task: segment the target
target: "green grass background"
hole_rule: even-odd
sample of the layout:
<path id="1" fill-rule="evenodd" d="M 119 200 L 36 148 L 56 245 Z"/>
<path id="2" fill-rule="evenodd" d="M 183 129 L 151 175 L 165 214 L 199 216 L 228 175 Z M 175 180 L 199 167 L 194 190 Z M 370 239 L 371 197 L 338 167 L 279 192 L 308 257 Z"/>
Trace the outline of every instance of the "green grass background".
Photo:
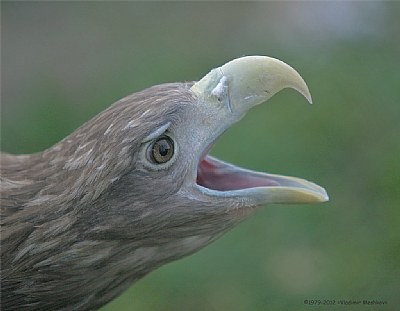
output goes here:
<path id="1" fill-rule="evenodd" d="M 131 93 L 159 83 L 198 80 L 212 68 L 243 55 L 268 55 L 282 59 L 298 70 L 308 83 L 315 104 L 311 106 L 294 90 L 284 90 L 266 104 L 256 108 L 222 137 L 212 152 L 215 156 L 253 169 L 303 177 L 325 186 L 331 198 L 329 203 L 318 205 L 275 205 L 264 208 L 219 240 L 196 254 L 158 269 L 101 310 L 123 310 L 329 310 L 400 310 L 400 60 L 400 3 L 392 2 L 75 2 L 2 2 L 1 8 L 1 149 L 13 153 L 29 153 L 43 150 L 61 139 L 115 101 Z M 386 306 L 315 307 L 302 304 L 305 299 L 374 299 L 388 301 Z"/>

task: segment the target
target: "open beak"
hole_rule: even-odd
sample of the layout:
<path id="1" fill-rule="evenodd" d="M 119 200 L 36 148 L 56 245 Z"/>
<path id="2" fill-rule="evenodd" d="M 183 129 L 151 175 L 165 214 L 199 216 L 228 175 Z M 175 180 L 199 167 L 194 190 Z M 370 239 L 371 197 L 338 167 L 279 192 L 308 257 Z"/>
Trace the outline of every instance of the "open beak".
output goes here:
<path id="1" fill-rule="evenodd" d="M 214 130 L 220 134 L 234 123 L 238 121 L 253 107 L 266 101 L 276 93 L 285 88 L 292 88 L 298 91 L 311 103 L 311 97 L 307 85 L 299 74 L 290 66 L 279 60 L 264 56 L 249 56 L 233 60 L 218 68 L 214 69 L 203 78 L 192 86 L 191 90 L 198 96 L 199 101 L 211 106 L 223 107 L 217 111 L 221 116 L 218 127 Z M 241 168 L 219 160 L 207 155 L 207 152 L 217 137 L 212 137 L 207 148 L 199 159 L 197 168 L 196 183 L 201 192 L 209 196 L 238 198 L 247 201 L 252 205 L 261 205 L 269 203 L 302 203 L 323 202 L 329 200 L 325 189 L 311 182 L 298 178 L 257 172 Z"/>

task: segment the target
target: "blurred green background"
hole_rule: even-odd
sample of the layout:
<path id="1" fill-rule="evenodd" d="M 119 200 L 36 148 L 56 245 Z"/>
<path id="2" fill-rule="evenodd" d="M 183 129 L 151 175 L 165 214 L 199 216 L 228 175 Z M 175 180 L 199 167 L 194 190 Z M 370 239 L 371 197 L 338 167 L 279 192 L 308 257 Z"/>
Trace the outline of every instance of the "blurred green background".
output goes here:
<path id="1" fill-rule="evenodd" d="M 115 101 L 131 93 L 159 83 L 197 80 L 212 68 L 239 56 L 260 54 L 280 58 L 298 70 L 308 83 L 315 104 L 311 106 L 296 92 L 289 90 L 279 93 L 267 104 L 256 108 L 222 137 L 212 152 L 215 156 L 249 168 L 303 177 L 325 186 L 331 197 L 330 203 L 315 205 L 276 205 L 261 209 L 253 216 L 219 240 L 196 254 L 163 267 L 146 277 L 101 310 L 308 310 L 317 308 L 302 304 L 305 299 L 373 299 L 387 301 L 384 307 L 336 306 L 337 310 L 400 310 L 400 50 L 400 3 L 390 2 L 64 2 L 2 2 L 1 7 L 1 145 L 3 152 L 29 153 L 46 149 Z"/>

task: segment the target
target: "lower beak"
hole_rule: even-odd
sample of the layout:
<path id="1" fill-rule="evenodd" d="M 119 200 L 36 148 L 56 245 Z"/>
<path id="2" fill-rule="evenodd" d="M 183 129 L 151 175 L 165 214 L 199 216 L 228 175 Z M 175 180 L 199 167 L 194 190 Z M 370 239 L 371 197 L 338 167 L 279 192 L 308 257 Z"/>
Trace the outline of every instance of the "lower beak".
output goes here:
<path id="1" fill-rule="evenodd" d="M 330 200 L 325 189 L 311 182 L 299 178 L 258 172 L 245 169 L 236 166 L 219 160 L 210 156 L 206 156 L 200 161 L 197 172 L 197 183 L 208 195 L 228 197 L 245 197 L 254 201 L 253 204 L 262 205 L 272 203 L 311 203 L 324 202 Z"/>

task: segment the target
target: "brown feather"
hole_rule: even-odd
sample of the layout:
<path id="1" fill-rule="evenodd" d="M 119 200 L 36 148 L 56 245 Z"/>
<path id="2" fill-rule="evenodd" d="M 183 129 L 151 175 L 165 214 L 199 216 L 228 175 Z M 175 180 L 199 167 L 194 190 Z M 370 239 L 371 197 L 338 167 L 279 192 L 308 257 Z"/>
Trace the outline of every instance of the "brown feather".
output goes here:
<path id="1" fill-rule="evenodd" d="M 182 248 L 182 243 L 189 244 L 193 232 L 190 224 L 195 218 L 186 211 L 191 202 L 183 200 L 177 201 L 172 194 L 176 193 L 182 182 L 178 177 L 173 183 L 157 185 L 157 178 L 150 183 L 141 169 L 136 166 L 137 151 L 142 141 L 151 131 L 167 122 L 179 122 L 182 110 L 194 103 L 193 95 L 189 90 L 190 84 L 165 84 L 131 95 L 117 102 L 48 150 L 37 154 L 16 156 L 7 154 L 1 154 L 1 245 L 2 279 L 1 304 L 3 310 L 94 309 L 109 301 L 131 284 L 164 263 L 188 254 L 195 250 Z M 203 226 L 211 227 L 212 221 L 205 215 Z M 206 234 L 203 244 L 207 243 L 213 238 Z M 174 242 L 178 235 L 181 242 Z"/>

